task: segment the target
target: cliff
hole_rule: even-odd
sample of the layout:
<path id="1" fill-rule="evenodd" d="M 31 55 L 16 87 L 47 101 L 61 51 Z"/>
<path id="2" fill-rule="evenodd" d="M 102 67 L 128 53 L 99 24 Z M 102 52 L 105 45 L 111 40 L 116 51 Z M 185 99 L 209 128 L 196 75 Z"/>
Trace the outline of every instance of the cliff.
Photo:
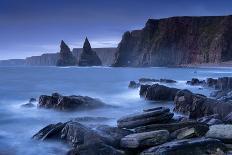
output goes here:
<path id="1" fill-rule="evenodd" d="M 96 53 L 96 52 L 92 50 L 91 46 L 87 38 L 86 38 L 84 43 L 82 53 L 80 55 L 78 63 L 79 66 L 101 66 L 102 64 L 101 60 L 100 59 Z"/>
<path id="2" fill-rule="evenodd" d="M 126 32 L 123 36 L 121 41 L 118 46 L 113 66 L 131 66 L 135 67 L 142 66 L 174 66 L 184 64 L 217 63 L 232 60 L 232 16 L 208 16 L 206 17 L 176 17 L 161 19 L 149 19 L 143 29 L 130 32 Z"/>
<path id="3" fill-rule="evenodd" d="M 0 60 L 0 66 L 25 66 L 26 64 L 25 65 L 25 60 L 23 59 L 11 59 L 7 60 Z"/>
<path id="4" fill-rule="evenodd" d="M 60 50 L 59 57 L 56 63 L 57 66 L 73 66 L 77 64 L 77 60 L 73 55 L 70 49 L 62 39 L 60 46 Z"/>
<path id="5" fill-rule="evenodd" d="M 59 55 L 59 53 L 46 53 L 48 54 L 43 54 L 40 56 L 35 56 L 29 57 L 25 59 L 25 64 L 29 66 L 55 66 L 57 61 L 58 61 Z"/>

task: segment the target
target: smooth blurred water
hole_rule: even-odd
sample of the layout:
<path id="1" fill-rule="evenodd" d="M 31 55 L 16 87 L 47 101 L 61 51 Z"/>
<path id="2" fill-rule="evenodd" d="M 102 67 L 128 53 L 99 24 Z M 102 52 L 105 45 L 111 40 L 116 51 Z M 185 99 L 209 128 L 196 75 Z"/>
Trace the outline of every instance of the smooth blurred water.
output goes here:
<path id="1" fill-rule="evenodd" d="M 41 154 L 45 155 L 56 154 L 64 154 L 69 148 L 63 144 L 55 142 L 44 142 L 32 140 L 31 137 L 39 130 L 43 127 L 51 123 L 64 122 L 76 117 L 88 116 L 99 117 L 106 117 L 110 120 L 101 121 L 102 124 L 116 125 L 116 120 L 121 116 L 140 111 L 144 108 L 159 106 L 167 106 L 172 108 L 172 103 L 156 102 L 149 102 L 139 97 L 139 90 L 135 89 L 128 89 L 128 84 L 130 80 L 137 80 L 142 77 L 153 78 L 159 79 L 164 78 L 173 79 L 179 82 L 175 84 L 168 84 L 168 86 L 180 88 L 186 88 L 198 93 L 209 95 L 210 90 L 186 85 L 185 82 L 193 77 L 201 79 L 205 79 L 208 77 L 213 77 L 232 76 L 232 68 L 111 68 L 91 67 L 87 68 L 71 67 L 57 68 L 59 67 L 1 67 L 0 70 L 0 155 L 4 154 L 31 155 Z M 115 107 L 73 112 L 59 112 L 51 110 L 32 108 L 23 108 L 19 105 L 26 104 L 31 97 L 37 98 L 43 94 L 50 94 L 54 92 L 58 92 L 64 95 L 84 95 L 98 98 L 110 105 Z"/>

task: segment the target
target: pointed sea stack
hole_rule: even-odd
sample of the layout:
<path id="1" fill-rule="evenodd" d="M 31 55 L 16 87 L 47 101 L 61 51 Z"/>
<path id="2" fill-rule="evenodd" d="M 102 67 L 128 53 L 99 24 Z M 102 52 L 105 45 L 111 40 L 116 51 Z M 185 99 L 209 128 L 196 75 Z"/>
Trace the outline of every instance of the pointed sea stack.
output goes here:
<path id="1" fill-rule="evenodd" d="M 71 52 L 70 48 L 66 45 L 66 44 L 62 39 L 60 47 L 60 53 L 59 58 L 56 64 L 58 66 L 72 66 L 76 65 L 77 62 L 76 59 Z"/>
<path id="2" fill-rule="evenodd" d="M 87 37 L 86 38 L 83 46 L 83 50 L 80 57 L 78 65 L 81 66 L 101 66 L 102 64 L 101 60 L 100 59 L 96 53 L 97 52 L 93 51 Z"/>

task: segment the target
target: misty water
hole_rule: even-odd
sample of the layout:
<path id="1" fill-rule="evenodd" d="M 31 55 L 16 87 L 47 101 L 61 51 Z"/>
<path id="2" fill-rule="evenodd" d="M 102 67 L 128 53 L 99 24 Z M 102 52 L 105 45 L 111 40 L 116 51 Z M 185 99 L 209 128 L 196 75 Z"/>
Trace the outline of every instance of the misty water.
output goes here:
<path id="1" fill-rule="evenodd" d="M 121 116 L 140 111 L 145 108 L 160 106 L 164 106 L 173 107 L 172 102 L 150 102 L 140 98 L 138 89 L 128 89 L 128 84 L 130 80 L 137 80 L 142 77 L 154 78 L 158 79 L 163 78 L 177 80 L 178 82 L 174 84 L 167 84 L 171 87 L 186 88 L 194 92 L 209 95 L 211 90 L 207 89 L 199 89 L 200 86 L 196 87 L 186 85 L 185 82 L 194 77 L 201 79 L 205 79 L 208 77 L 213 77 L 232 76 L 232 70 L 229 68 L 109 68 L 93 67 L 89 68 L 69 67 L 60 68 L 56 67 L 1 67 L 0 70 L 0 154 L 34 155 L 39 154 L 47 155 L 54 154 L 64 154 L 70 148 L 63 144 L 56 142 L 45 142 L 33 140 L 30 138 L 43 127 L 51 123 L 64 122 L 77 117 L 104 117 L 108 119 L 92 122 L 81 122 L 86 123 L 116 125 L 116 120 Z M 20 105 L 28 103 L 29 99 L 33 97 L 38 101 L 38 97 L 43 94 L 49 95 L 54 92 L 58 92 L 64 95 L 83 95 L 101 99 L 105 103 L 114 106 L 90 110 L 71 112 L 60 112 L 52 110 L 38 109 L 37 107 L 29 108 L 24 108 Z"/>

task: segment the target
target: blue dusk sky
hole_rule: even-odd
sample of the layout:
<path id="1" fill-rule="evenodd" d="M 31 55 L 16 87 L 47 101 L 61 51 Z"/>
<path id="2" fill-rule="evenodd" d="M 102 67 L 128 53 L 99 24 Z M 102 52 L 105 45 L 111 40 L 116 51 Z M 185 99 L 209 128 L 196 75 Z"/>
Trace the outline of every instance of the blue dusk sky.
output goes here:
<path id="1" fill-rule="evenodd" d="M 232 14 L 232 0 L 0 0 L 0 59 L 23 58 L 34 55 L 38 55 L 49 52 L 50 53 L 59 51 L 59 44 L 62 39 L 72 48 L 75 47 L 81 47 L 86 36 L 88 37 L 93 47 L 116 47 L 120 40 L 123 33 L 128 30 L 139 29 L 143 27 L 148 18 L 162 18 L 174 16 L 203 16 L 226 15 Z"/>

